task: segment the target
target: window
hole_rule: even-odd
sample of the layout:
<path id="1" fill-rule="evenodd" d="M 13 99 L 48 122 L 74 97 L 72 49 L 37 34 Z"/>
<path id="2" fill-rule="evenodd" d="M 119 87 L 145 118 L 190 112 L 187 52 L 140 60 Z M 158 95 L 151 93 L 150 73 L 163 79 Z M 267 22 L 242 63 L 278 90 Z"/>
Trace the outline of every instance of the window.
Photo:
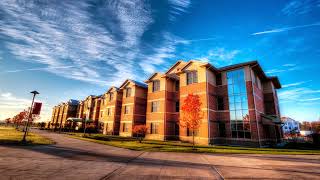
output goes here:
<path id="1" fill-rule="evenodd" d="M 155 101 L 151 102 L 152 107 L 151 105 L 151 112 L 158 112 L 159 110 L 159 103 L 160 105 L 159 101 Z"/>
<path id="2" fill-rule="evenodd" d="M 101 111 L 100 115 L 101 113 L 101 117 L 103 117 L 103 111 Z"/>
<path id="3" fill-rule="evenodd" d="M 191 72 L 187 72 L 187 85 L 195 83 L 199 82 L 198 81 L 197 71 L 189 71 Z"/>
<path id="4" fill-rule="evenodd" d="M 110 116 L 111 114 L 111 108 L 108 108 L 107 111 L 107 115 Z"/>
<path id="5" fill-rule="evenodd" d="M 124 112 L 125 114 L 129 114 L 130 108 L 129 106 L 125 106 L 124 108 Z"/>
<path id="6" fill-rule="evenodd" d="M 131 93 L 132 89 L 130 88 L 126 88 L 126 97 L 131 97 Z"/>
<path id="7" fill-rule="evenodd" d="M 122 131 L 125 132 L 129 132 L 129 124 L 127 123 L 123 123 Z"/>
<path id="8" fill-rule="evenodd" d="M 150 126 L 150 134 L 158 134 L 159 123 L 151 123 Z"/>
<path id="9" fill-rule="evenodd" d="M 158 80 L 157 80 L 153 81 L 152 89 L 153 87 L 152 92 L 154 92 L 161 90 L 160 89 L 160 81 Z"/>
<path id="10" fill-rule="evenodd" d="M 222 137 L 226 137 L 226 130 L 225 123 L 223 122 L 219 122 L 218 126 L 219 124 L 219 136 Z"/>
<path id="11" fill-rule="evenodd" d="M 250 139 L 251 137 L 251 131 L 249 114 L 248 107 L 248 103 L 246 89 L 246 85 L 245 78 L 244 69 L 237 69 L 239 70 L 235 70 L 227 72 L 228 90 L 229 107 L 230 113 L 230 120 L 231 124 L 232 138 L 245 138 Z"/>
<path id="12" fill-rule="evenodd" d="M 216 75 L 216 84 L 217 86 L 222 85 L 222 78 L 221 73 L 220 73 Z"/>
<path id="13" fill-rule="evenodd" d="M 175 81 L 175 91 L 179 91 L 180 84 L 179 81 Z"/>
<path id="14" fill-rule="evenodd" d="M 109 101 L 112 101 L 113 99 L 113 94 L 114 93 L 110 92 L 109 97 Z"/>
<path id="15" fill-rule="evenodd" d="M 176 101 L 176 102 L 175 106 L 176 104 L 175 111 L 178 112 L 179 112 L 180 109 L 178 108 L 180 108 L 179 101 Z"/>
<path id="16" fill-rule="evenodd" d="M 224 110 L 224 102 L 223 97 L 219 97 L 221 96 L 217 97 L 217 110 Z"/>

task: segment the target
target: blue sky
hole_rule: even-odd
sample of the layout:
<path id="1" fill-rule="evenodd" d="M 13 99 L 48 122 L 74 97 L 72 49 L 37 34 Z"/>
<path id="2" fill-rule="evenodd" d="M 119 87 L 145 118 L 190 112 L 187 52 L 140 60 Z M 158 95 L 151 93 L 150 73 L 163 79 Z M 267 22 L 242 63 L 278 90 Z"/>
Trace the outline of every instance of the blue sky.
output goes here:
<path id="1" fill-rule="evenodd" d="M 30 91 L 35 89 L 42 93 L 36 98 L 44 103 L 42 118 L 46 121 L 50 116 L 52 107 L 57 104 L 70 98 L 81 99 L 91 94 L 100 95 L 112 85 L 120 85 L 125 79 L 130 78 L 142 81 L 155 71 L 163 71 L 179 59 L 187 60 L 196 59 L 209 62 L 218 67 L 257 59 L 268 75 L 274 75 L 279 77 L 283 87 L 278 93 L 280 100 L 281 114 L 299 120 L 316 121 L 320 116 L 320 83 L 319 76 L 320 62 L 320 0 L 299 0 L 295 1 L 273 0 L 264 1 L 246 0 L 242 1 L 234 0 L 223 0 L 193 1 L 189 0 L 149 1 L 135 0 L 131 1 L 93 0 L 73 1 L 47 0 L 27 1 L 1 0 L 0 5 L 0 119 L 10 117 L 30 104 L 31 96 Z"/>

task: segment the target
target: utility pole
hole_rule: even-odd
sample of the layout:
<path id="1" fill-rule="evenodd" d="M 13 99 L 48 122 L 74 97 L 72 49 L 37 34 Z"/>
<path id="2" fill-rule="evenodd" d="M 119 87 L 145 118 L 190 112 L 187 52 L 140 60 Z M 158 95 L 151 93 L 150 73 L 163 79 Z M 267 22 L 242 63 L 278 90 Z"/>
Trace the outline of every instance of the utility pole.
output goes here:
<path id="1" fill-rule="evenodd" d="M 32 102 L 31 105 L 27 121 L 25 128 L 24 135 L 22 141 L 24 143 L 26 143 L 26 137 L 28 129 L 30 119 L 32 119 L 32 113 L 34 101 L 36 95 L 40 93 L 36 91 L 31 91 L 33 92 L 29 92 L 33 94 Z"/>

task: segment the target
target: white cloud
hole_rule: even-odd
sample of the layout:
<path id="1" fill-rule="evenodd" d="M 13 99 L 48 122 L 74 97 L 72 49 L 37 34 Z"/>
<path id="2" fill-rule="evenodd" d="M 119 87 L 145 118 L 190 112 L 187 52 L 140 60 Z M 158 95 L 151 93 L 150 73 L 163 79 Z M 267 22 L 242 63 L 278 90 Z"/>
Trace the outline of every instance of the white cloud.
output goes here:
<path id="1" fill-rule="evenodd" d="M 17 114 L 25 109 L 28 109 L 30 106 L 32 98 L 30 94 L 30 99 L 29 99 L 18 97 L 13 94 L 9 92 L 1 92 L 0 95 L 0 108 L 1 110 L 0 115 L 0 119 L 10 118 Z M 38 102 L 42 102 L 42 108 L 40 116 L 42 120 L 46 121 L 50 117 L 51 113 L 50 105 L 42 98 L 40 98 L 36 97 L 35 101 Z"/>
<path id="2" fill-rule="evenodd" d="M 273 74 L 285 72 L 294 71 L 299 70 L 303 68 L 302 66 L 298 66 L 295 64 L 283 64 L 285 65 L 278 66 L 278 68 L 267 70 L 266 69 L 265 73 L 270 75 Z"/>
<path id="3" fill-rule="evenodd" d="M 25 71 L 45 71 L 65 78 L 87 82 L 104 86 L 119 85 L 127 78 L 139 80 L 144 80 L 151 72 L 155 71 L 155 66 L 162 68 L 167 65 L 166 60 L 174 57 L 176 49 L 178 45 L 188 44 L 188 42 L 172 34 L 161 31 L 155 45 L 141 43 L 144 35 L 147 32 L 154 21 L 151 8 L 144 0 L 126 1 L 105 1 L 95 8 L 96 12 L 92 15 L 92 4 L 91 0 L 78 1 L 47 1 L 40 3 L 37 1 L 18 0 L 14 1 L 8 0 L 4 0 L 0 2 L 0 36 L 9 55 L 15 56 L 16 59 L 36 65 L 35 67 L 23 69 L 9 69 L 0 73 L 17 73 Z M 190 1 L 170 1 L 171 10 L 171 15 L 175 17 L 186 11 L 190 6 Z M 11 102 L 7 99 L 2 102 L 11 104 L 10 108 L 19 111 L 26 107 L 28 100 L 26 100 L 26 104 Z M 51 108 L 46 114 L 50 114 Z M 144 47 L 148 47 L 147 52 Z"/>
<path id="4" fill-rule="evenodd" d="M 257 33 L 253 33 L 250 35 L 254 35 L 269 34 L 274 33 L 283 32 L 291 30 L 303 28 L 316 26 L 320 26 L 320 22 L 318 22 L 316 23 L 303 25 L 295 26 L 280 28 L 264 31 L 256 32 Z"/>
<path id="5" fill-rule="evenodd" d="M 177 17 L 178 16 L 182 14 L 182 13 L 186 13 L 188 8 L 190 8 L 191 4 L 191 0 L 169 0 L 168 2 L 171 8 L 170 11 L 169 18 L 171 21 L 175 21 Z"/>
<path id="6" fill-rule="evenodd" d="M 283 64 L 285 65 L 281 65 L 287 67 L 292 67 L 297 65 L 295 64 Z"/>
<path id="7" fill-rule="evenodd" d="M 293 0 L 295 1 L 291 1 L 285 5 L 285 6 L 281 11 L 283 14 L 288 16 L 299 15 L 307 14 L 320 7 L 320 0 Z"/>
<path id="8" fill-rule="evenodd" d="M 124 34 L 124 42 L 126 42 L 129 47 L 136 45 L 139 43 L 141 37 L 151 23 L 153 23 L 153 20 L 151 16 L 151 12 L 150 7 L 143 1 L 139 0 L 135 0 L 133 1 L 127 1 L 115 2 L 111 2 L 109 8 L 114 12 L 118 19 L 120 23 L 120 28 L 121 30 Z"/>
<path id="9" fill-rule="evenodd" d="M 280 90 L 278 94 L 279 98 L 281 103 L 292 102 L 296 102 L 296 103 L 308 101 L 312 100 L 317 101 L 320 94 L 320 90 L 317 90 L 311 89 L 307 87 L 291 87 L 291 88 Z"/>
<path id="10" fill-rule="evenodd" d="M 163 68 L 168 66 L 170 64 L 166 63 L 166 59 L 167 60 L 175 57 L 176 47 L 176 46 L 181 45 L 185 45 L 189 43 L 189 42 L 182 39 L 169 33 L 164 33 L 164 41 L 156 47 L 153 49 L 154 53 L 150 55 L 148 54 L 142 56 L 141 59 L 143 59 L 139 64 L 141 68 L 142 68 L 144 72 L 146 77 L 147 77 L 154 72 L 163 70 Z"/>
<path id="11" fill-rule="evenodd" d="M 293 83 L 282 85 L 282 88 L 286 88 L 290 87 L 299 86 L 299 85 L 307 83 L 311 81 L 312 80 L 307 80 L 309 81 L 302 81 L 294 83 Z"/>
<path id="12" fill-rule="evenodd" d="M 195 59 L 197 59 L 204 62 L 210 62 L 215 65 L 218 66 L 224 66 L 232 64 L 232 62 L 235 58 L 241 51 L 239 50 L 228 50 L 224 48 L 218 47 L 217 47 L 208 51 L 207 55 L 197 58 Z"/>
<path id="13" fill-rule="evenodd" d="M 187 44 L 188 42 L 169 33 L 161 32 L 158 42 L 159 46 L 141 44 L 144 33 L 148 30 L 154 21 L 150 7 L 144 0 L 126 1 L 107 1 L 96 7 L 97 11 L 93 17 L 89 10 L 92 6 L 90 0 L 80 1 L 64 1 L 37 3 L 37 1 L 13 1 L 5 0 L 0 2 L 0 13 L 4 15 L 0 22 L 1 29 L 0 34 L 8 38 L 4 43 L 9 52 L 20 60 L 40 64 L 40 68 L 18 69 L 4 71 L 10 73 L 26 71 L 46 71 L 70 79 L 88 82 L 105 86 L 118 85 L 128 78 L 140 80 L 144 80 L 149 72 L 155 71 L 154 65 L 160 65 L 165 64 L 164 59 L 173 57 L 177 45 L 183 44 Z M 191 2 L 182 0 L 168 2 L 174 11 L 182 13 L 189 7 Z M 104 21 L 97 21 L 95 16 L 100 16 L 106 18 Z M 148 47 L 148 52 L 143 48 Z M 151 63 L 147 67 L 145 63 Z M 148 62 L 146 59 L 153 60 Z"/>

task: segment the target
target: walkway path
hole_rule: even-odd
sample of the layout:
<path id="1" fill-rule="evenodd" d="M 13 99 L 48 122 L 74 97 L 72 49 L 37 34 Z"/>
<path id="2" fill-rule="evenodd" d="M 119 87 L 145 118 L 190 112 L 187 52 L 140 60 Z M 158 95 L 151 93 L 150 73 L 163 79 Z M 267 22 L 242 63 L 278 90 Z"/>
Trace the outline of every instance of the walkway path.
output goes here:
<path id="1" fill-rule="evenodd" d="M 247 179 L 260 178 L 269 179 L 273 178 L 282 179 L 319 179 L 320 175 L 320 156 L 312 155 L 245 155 L 231 154 L 227 155 L 219 154 L 203 154 L 160 152 L 148 152 L 134 151 L 80 140 L 67 137 L 66 135 L 51 133 L 44 131 L 37 131 L 43 135 L 50 138 L 57 142 L 57 145 L 28 147 L 0 146 L 0 179 L 84 179 L 191 179 Z"/>

